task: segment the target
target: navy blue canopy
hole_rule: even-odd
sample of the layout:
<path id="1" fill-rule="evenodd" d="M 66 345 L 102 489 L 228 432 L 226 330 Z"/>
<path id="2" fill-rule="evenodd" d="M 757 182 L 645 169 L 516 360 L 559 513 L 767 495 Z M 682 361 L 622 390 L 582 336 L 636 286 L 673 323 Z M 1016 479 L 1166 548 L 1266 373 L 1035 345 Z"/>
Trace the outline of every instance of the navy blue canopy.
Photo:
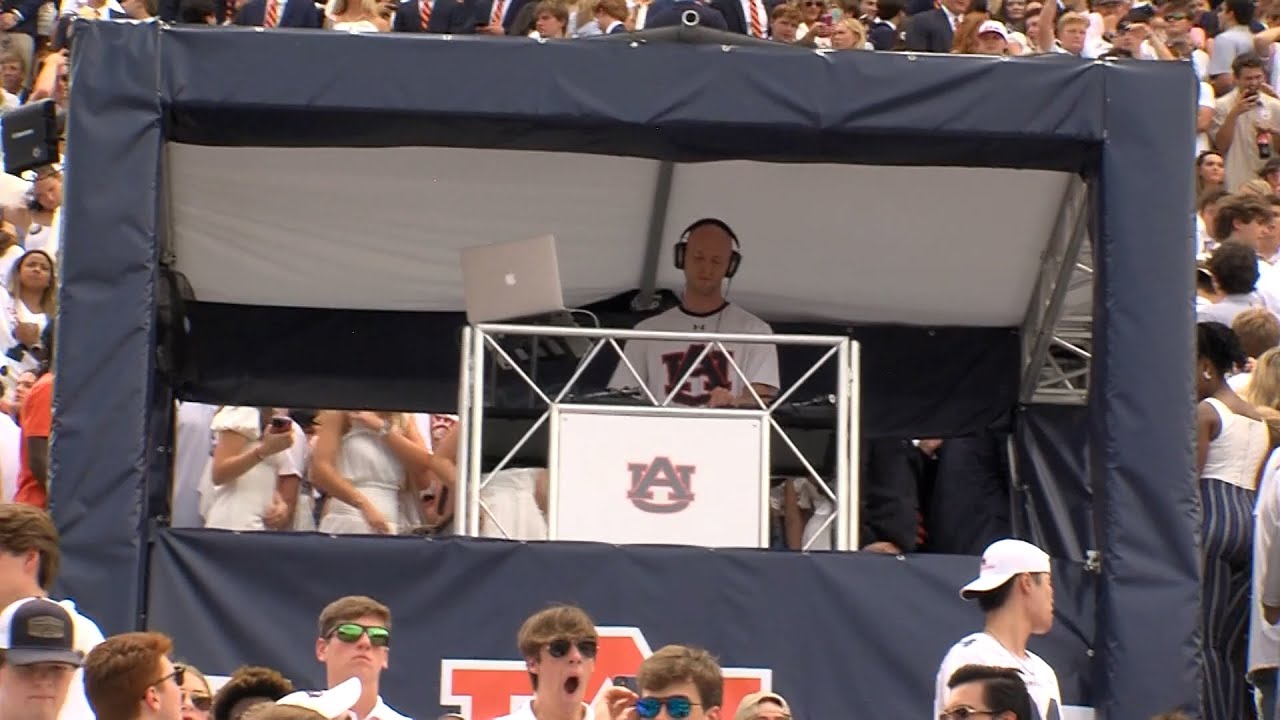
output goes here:
<path id="1" fill-rule="evenodd" d="M 59 591 L 75 598 L 110 632 L 146 626 L 152 597 L 173 597 L 173 588 L 148 588 L 151 541 L 170 537 L 165 525 L 175 395 L 224 403 L 449 409 L 456 390 L 460 293 L 455 250 L 472 242 L 556 232 L 567 301 L 606 308 L 629 291 L 673 277 L 646 249 L 693 217 L 717 213 L 734 224 L 748 257 L 731 297 L 772 321 L 849 332 L 862 339 L 877 374 L 863 376 L 865 409 L 881 409 L 883 434 L 900 437 L 968 433 L 1006 419 L 1016 402 L 1021 321 L 1064 187 L 1083 178 L 1091 192 L 1096 280 L 1088 460 L 1100 564 L 1094 608 L 1091 698 L 1104 717 L 1135 718 L 1195 704 L 1198 667 L 1197 499 L 1192 468 L 1192 291 L 1191 214 L 1153 208 L 1190 208 L 1195 80 L 1189 64 L 796 51 L 752 45 L 574 42 L 165 27 L 159 24 L 91 23 L 78 29 L 73 62 L 64 258 L 51 500 L 67 557 Z M 874 660 L 929 675 L 938 659 L 891 640 L 891 628 L 931 622 L 905 605 L 888 605 L 879 618 L 833 617 L 901 656 Z M 268 566 L 246 566 L 219 586 L 222 593 L 280 582 Z M 291 587 L 308 610 L 335 594 L 328 589 Z M 665 176 L 668 195 L 658 218 L 653 195 Z M 271 542 L 309 544 L 311 537 L 280 537 Z M 925 625 L 950 638 L 953 625 Z"/>

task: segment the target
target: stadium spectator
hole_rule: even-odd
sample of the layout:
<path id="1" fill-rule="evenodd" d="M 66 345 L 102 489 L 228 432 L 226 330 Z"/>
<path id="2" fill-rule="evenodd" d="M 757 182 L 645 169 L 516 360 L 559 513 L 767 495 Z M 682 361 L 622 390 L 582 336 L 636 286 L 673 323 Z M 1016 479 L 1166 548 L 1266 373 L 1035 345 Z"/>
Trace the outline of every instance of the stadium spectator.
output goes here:
<path id="1" fill-rule="evenodd" d="M 687 718 L 691 720 L 715 719 L 720 715 L 724 686 L 723 674 L 715 658 L 705 650 L 683 645 L 667 645 L 641 662 L 637 677 L 639 695 L 625 687 L 608 688 L 593 707 L 595 720 L 621 720 L 637 717 L 641 720 L 652 720 L 656 718 Z"/>
<path id="2" fill-rule="evenodd" d="M 1232 323 L 1237 316 L 1245 310 L 1263 305 L 1261 298 L 1254 292 L 1259 276 L 1259 262 L 1253 249 L 1240 242 L 1231 241 L 1220 244 L 1208 260 L 1207 267 L 1213 277 L 1216 288 L 1224 295 L 1218 302 L 1196 309 L 1199 321 L 1215 321 L 1226 325 Z M 1219 214 L 1219 220 L 1223 221 L 1223 216 Z"/>
<path id="3" fill-rule="evenodd" d="M 1196 222 L 1197 227 L 1196 252 L 1197 257 L 1206 257 L 1217 245 L 1219 241 L 1214 235 L 1217 211 L 1221 203 L 1231 196 L 1223 190 L 1210 190 L 1198 196 Z"/>
<path id="4" fill-rule="evenodd" d="M 994 720 L 1039 720 L 1042 716 L 1033 707 L 1033 700 L 1026 685 L 1018 671 L 1010 668 L 975 665 L 968 665 L 958 669 L 948 680 L 948 697 L 943 710 L 938 716 L 940 720 L 962 720 L 977 716 L 988 717 Z"/>
<path id="5" fill-rule="evenodd" d="M 1219 98 L 1229 94 L 1233 87 L 1239 87 L 1242 82 L 1239 59 L 1254 54 L 1254 34 L 1251 28 L 1256 10 L 1255 0 L 1226 0 L 1222 5 L 1218 17 L 1223 21 L 1224 29 L 1213 38 L 1212 52 L 1208 66 L 1208 75 Z M 1225 149 L 1226 144 L 1217 144 L 1219 150 Z"/>
<path id="6" fill-rule="evenodd" d="M 1202 509 L 1203 604 L 1202 615 L 1205 664 L 1202 693 L 1206 720 L 1227 720 L 1244 717 L 1251 700 L 1245 680 L 1246 628 L 1250 587 L 1253 517 L 1256 483 L 1264 460 L 1274 446 L 1267 425 L 1255 407 L 1233 393 L 1224 378 L 1247 361 L 1232 330 L 1219 322 L 1202 322 L 1197 326 L 1198 344 L 1196 374 L 1197 416 L 1197 466 Z"/>
<path id="7" fill-rule="evenodd" d="M 15 501 L 43 509 L 47 507 L 48 501 L 49 467 L 49 451 L 52 426 L 53 388 L 55 375 L 52 371 L 52 361 L 54 350 L 54 324 L 50 321 L 43 333 L 42 348 L 36 350 L 42 362 L 37 372 L 38 378 L 28 393 L 20 411 L 19 422 L 21 433 L 20 455 L 21 467 Z"/>
<path id="8" fill-rule="evenodd" d="M 56 720 L 67 701 L 77 669 L 81 666 L 85 654 L 76 649 L 74 634 L 75 625 L 69 613 L 60 605 L 41 598 L 27 598 L 11 604 L 0 614 L 0 720 Z"/>
<path id="9" fill-rule="evenodd" d="M 302 456 L 291 451 L 296 441 L 293 424 L 279 409 L 228 406 L 221 408 L 213 418 L 212 429 L 216 436 L 208 471 L 200 486 L 201 511 L 205 527 L 246 531 L 275 530 L 291 528 L 303 470 L 299 463 Z"/>
<path id="10" fill-rule="evenodd" d="M 0 87 L 6 94 L 14 97 L 19 104 L 26 102 L 29 91 L 30 81 L 30 64 L 22 54 L 13 51 L 0 53 Z"/>
<path id="11" fill-rule="evenodd" d="M 362 690 L 359 700 L 353 707 L 356 717 L 368 720 L 409 720 L 385 703 L 379 695 L 380 675 L 389 665 L 391 633 L 391 613 L 389 608 L 373 599 L 365 596 L 347 596 L 334 601 L 323 610 L 318 619 L 319 636 L 316 641 L 315 650 L 317 660 L 325 665 L 327 686 L 331 689 L 352 678 L 359 678 Z"/>
<path id="12" fill-rule="evenodd" d="M 939 53 L 947 53 L 951 51 L 955 32 L 969 5 L 969 0 L 946 0 L 937 7 L 922 13 L 912 15 L 905 29 L 904 47 L 908 50 Z"/>
<path id="13" fill-rule="evenodd" d="M 323 17 L 319 9 L 309 0 L 245 0 L 235 13 L 233 21 L 235 25 L 263 27 L 269 29 L 279 27 L 306 28 L 319 28 L 323 26 Z"/>
<path id="14" fill-rule="evenodd" d="M 1243 244 L 1258 253 L 1264 235 L 1268 232 L 1275 219 L 1270 204 L 1257 197 L 1239 196 L 1225 198 L 1218 204 L 1214 214 L 1213 237 L 1220 243 L 1235 241 Z M 1259 275 L 1266 270 L 1263 261 L 1259 258 Z"/>
<path id="15" fill-rule="evenodd" d="M 177 21 L 181 23 L 192 24 L 217 25 L 217 7 L 212 0 L 180 0 Z"/>
<path id="16" fill-rule="evenodd" d="M 1013 669 L 1021 678 L 1043 717 L 1057 717 L 1062 702 L 1056 673 L 1045 661 L 1026 648 L 1031 635 L 1046 635 L 1053 623 L 1053 589 L 1049 556 L 1036 546 L 1019 540 L 1003 539 L 991 544 L 983 553 L 979 576 L 961 589 L 961 597 L 967 600 L 976 600 L 985 616 L 983 631 L 966 636 L 954 645 L 943 658 L 937 675 L 933 716 L 939 717 L 953 701 L 954 676 L 965 666 L 976 665 Z"/>
<path id="17" fill-rule="evenodd" d="M 905 46 L 905 36 L 902 29 L 906 20 L 905 3 L 901 0 L 879 0 L 877 8 L 877 16 L 868 30 L 868 39 L 875 50 L 886 51 L 896 50 Z"/>
<path id="18" fill-rule="evenodd" d="M 152 632 L 133 632 L 114 636 L 102 642 L 89 653 L 84 664 L 85 689 L 97 720 L 181 720 L 181 687 L 185 678 L 182 666 L 174 664 L 168 656 L 172 649 L 172 641 L 164 635 Z"/>
<path id="19" fill-rule="evenodd" d="M 0 503 L 0 606 L 7 606 L 24 598 L 37 597 L 47 598 L 56 578 L 61 561 L 57 531 L 46 512 L 20 503 Z M 76 649 L 86 654 L 104 638 L 94 622 L 78 612 L 72 600 L 56 601 L 72 617 Z M 91 716 L 83 689 L 81 673 L 77 673 L 72 682 L 71 692 L 60 716 L 61 720 L 82 720 Z"/>
<path id="20" fill-rule="evenodd" d="M 830 41 L 830 47 L 835 50 L 860 50 L 867 49 L 866 31 L 863 25 L 859 20 L 849 17 L 844 17 L 833 25 Z"/>
<path id="21" fill-rule="evenodd" d="M 277 671 L 269 668 L 250 666 L 246 666 L 237 669 L 215 695 L 212 703 L 211 720 L 242 720 L 247 711 L 260 704 L 271 704 L 295 691 L 293 684 Z"/>
<path id="22" fill-rule="evenodd" d="M 397 5 L 392 21 L 392 30 L 398 32 L 424 33 L 428 31 L 432 9 L 432 0 L 404 0 Z"/>
<path id="23" fill-rule="evenodd" d="M 183 682 L 181 688 L 181 720 L 209 720 L 212 703 L 212 694 L 210 685 L 205 675 L 197 668 L 189 664 L 185 664 Z"/>
<path id="24" fill-rule="evenodd" d="M 388 31 L 392 28 L 381 4 L 376 0 L 329 0 L 325 8 L 324 27 L 333 30 L 351 32 L 375 32 Z"/>
<path id="25" fill-rule="evenodd" d="M 1275 98 L 1264 86 L 1266 82 L 1266 68 L 1261 59 L 1254 53 L 1239 55 L 1231 66 L 1234 79 L 1234 88 L 1224 94 L 1220 92 L 1210 133 L 1215 149 L 1225 155 L 1225 187 L 1235 188 L 1256 176 L 1271 155 L 1271 140 L 1280 121 L 1280 99 Z M 1235 5 L 1249 0 L 1231 0 Z"/>
<path id="26" fill-rule="evenodd" d="M 759 38 L 767 37 L 768 29 L 769 9 L 764 0 L 710 0 L 708 5 L 722 16 L 728 31 Z M 801 0 L 799 4 L 804 23 L 796 31 L 801 38 L 808 34 L 810 25 L 814 25 L 825 7 L 825 0 Z M 829 31 L 815 29 L 815 33 L 821 36 L 829 35 Z"/>
<path id="27" fill-rule="evenodd" d="M 1219 152 L 1207 150 L 1198 154 L 1196 161 L 1196 187 L 1197 197 L 1210 190 L 1218 190 L 1223 188 L 1225 173 L 1224 158 Z"/>
<path id="28" fill-rule="evenodd" d="M 518 649 L 527 666 L 533 691 L 533 698 L 518 710 L 498 720 L 577 720 L 591 711 L 584 699 L 594 671 L 599 638 L 594 623 L 584 611 L 575 606 L 556 605 L 540 611 L 526 619 L 519 630 L 517 640 Z"/>
<path id="29" fill-rule="evenodd" d="M 1267 620 L 1265 606 L 1271 606 L 1270 615 L 1280 618 L 1280 569 L 1280 547 L 1275 541 L 1280 531 L 1280 452 L 1273 452 L 1267 461 L 1259 483 L 1254 518 L 1252 556 L 1252 579 L 1247 656 L 1247 680 L 1256 689 L 1258 698 L 1259 720 L 1276 720 L 1278 668 L 1280 664 L 1280 629 Z M 1280 377 L 1277 377 L 1267 393 L 1273 395 L 1280 391 Z M 1280 368 L 1280 363 L 1269 363 L 1278 367 L 1269 369 L 1270 373 Z M 1280 353 L 1272 352 L 1272 357 L 1278 357 Z"/>
<path id="30" fill-rule="evenodd" d="M 605 35 L 611 34 L 624 33 L 628 31 L 625 24 L 629 16 L 625 0 L 596 0 L 594 12 L 594 19 Z"/>
<path id="31" fill-rule="evenodd" d="M 43 250 L 52 258 L 58 258 L 60 248 L 60 212 L 62 204 L 62 173 L 59 166 L 45 166 L 35 171 L 32 196 L 29 207 L 31 214 L 31 224 L 25 231 L 23 243 L 26 251 Z"/>
<path id="32" fill-rule="evenodd" d="M 740 703 L 733 720 L 791 720 L 792 716 L 790 706 L 782 696 L 772 692 L 763 691 L 748 694 Z"/>
<path id="33" fill-rule="evenodd" d="M 1256 307 L 1244 311 L 1237 315 L 1232 324 L 1232 329 L 1236 334 L 1249 361 L 1246 371 L 1236 373 L 1228 378 L 1229 386 L 1255 405 L 1259 404 L 1248 397 L 1247 389 L 1250 385 L 1253 372 L 1265 353 L 1280 344 L 1280 318 L 1266 308 Z"/>
<path id="34" fill-rule="evenodd" d="M 34 370 L 40 363 L 37 350 L 41 343 L 41 334 L 57 310 L 57 282 L 56 265 L 49 254 L 41 250 L 28 250 L 14 264 L 8 276 L 8 293 L 1 298 L 0 311 L 4 316 L 0 342 L 4 343 L 2 361 L 14 377 L 23 371 Z"/>
<path id="35" fill-rule="evenodd" d="M 981 23 L 977 29 L 972 54 L 1001 56 L 1010 54 L 1010 34 L 1003 24 L 992 20 L 988 20 Z"/>
<path id="36" fill-rule="evenodd" d="M 533 30 L 529 33 L 529 37 L 549 39 L 561 39 L 567 36 L 569 25 L 569 13 L 567 8 L 561 3 L 554 0 L 542 0 L 536 4 L 528 4 Z M 636 19 L 632 17 L 630 22 L 635 23 Z"/>
<path id="37" fill-rule="evenodd" d="M 320 532 L 351 534 L 396 534 L 420 524 L 415 503 L 403 503 L 402 492 L 415 497 L 430 486 L 430 472 L 439 477 L 455 478 L 456 470 L 452 461 L 441 455 L 430 453 L 412 418 L 402 413 L 349 412 L 325 411 L 318 416 L 319 431 L 313 456 L 311 481 L 329 497 L 319 523 Z M 413 510 L 412 518 L 405 514 L 406 508 Z"/>
<path id="38" fill-rule="evenodd" d="M 1280 349 L 1272 348 L 1259 356 L 1253 369 L 1247 376 L 1249 381 L 1238 391 L 1241 397 L 1256 408 L 1268 408 L 1280 411 Z M 1229 383 L 1234 391 L 1234 383 Z"/>
<path id="39" fill-rule="evenodd" d="M 770 38 L 777 41 L 787 43 L 795 43 L 797 39 L 797 32 L 799 25 L 803 22 L 803 17 L 799 10 L 789 4 L 783 3 L 774 7 L 771 18 L 770 27 Z"/>

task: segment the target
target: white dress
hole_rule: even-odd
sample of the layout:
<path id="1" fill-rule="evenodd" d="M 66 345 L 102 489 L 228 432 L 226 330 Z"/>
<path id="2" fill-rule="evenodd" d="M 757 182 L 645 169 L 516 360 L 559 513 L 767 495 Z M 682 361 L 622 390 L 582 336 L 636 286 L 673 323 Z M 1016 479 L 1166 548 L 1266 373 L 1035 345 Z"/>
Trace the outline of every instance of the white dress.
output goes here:
<path id="1" fill-rule="evenodd" d="M 405 473 L 403 466 L 387 447 L 383 438 L 377 433 L 364 427 L 354 427 L 343 436 L 338 453 L 337 472 L 345 478 L 378 509 L 390 527 L 391 535 L 398 532 L 402 515 L 401 490 L 404 485 Z M 329 497 L 324 515 L 320 520 L 318 530 L 323 533 L 340 534 L 372 534 L 372 530 L 358 509 L 333 497 Z"/>
<path id="2" fill-rule="evenodd" d="M 256 464 L 240 477 L 220 485 L 214 485 L 212 481 L 212 456 L 201 482 L 201 507 L 205 528 L 245 531 L 261 531 L 266 529 L 263 517 L 269 509 L 274 496 L 282 453 L 277 453 Z M 234 432 L 243 436 L 252 443 L 260 439 L 260 415 L 257 407 L 223 407 L 214 417 L 212 427 L 215 437 L 222 431 Z"/>

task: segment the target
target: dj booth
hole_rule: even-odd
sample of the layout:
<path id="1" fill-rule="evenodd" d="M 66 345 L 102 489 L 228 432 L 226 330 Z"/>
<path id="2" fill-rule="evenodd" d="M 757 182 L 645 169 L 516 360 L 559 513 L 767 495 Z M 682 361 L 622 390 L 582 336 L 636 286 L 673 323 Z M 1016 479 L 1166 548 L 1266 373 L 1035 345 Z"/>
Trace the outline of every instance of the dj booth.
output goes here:
<path id="1" fill-rule="evenodd" d="M 774 477 L 805 477 L 834 504 L 835 549 L 854 549 L 859 518 L 858 496 L 859 420 L 858 407 L 859 345 L 848 336 L 690 333 L 528 325 L 479 324 L 464 328 L 460 382 L 457 516 L 462 535 L 480 535 L 482 515 L 497 523 L 480 493 L 499 470 L 521 467 L 547 468 L 547 539 L 632 543 L 667 543 L 716 547 L 768 547 L 770 539 L 770 489 Z M 675 406 L 674 391 L 662 398 L 646 388 L 622 350 L 625 341 L 687 342 L 702 350 L 672 387 L 681 388 L 710 353 L 721 353 L 743 386 L 752 386 L 725 346 L 730 343 L 812 347 L 823 352 L 798 379 L 767 402 L 749 388 L 755 409 Z M 580 358 L 568 381 L 551 385 L 537 375 L 538 344 L 546 340 L 573 347 Z M 630 392 L 593 392 L 581 382 L 594 361 L 608 363 L 612 355 L 637 381 Z M 493 383 L 486 383 L 487 373 L 514 373 L 533 400 L 526 408 L 493 409 Z M 818 401 L 794 398 L 812 377 L 833 367 L 835 383 Z M 526 363 L 514 357 L 516 348 L 529 349 Z"/>

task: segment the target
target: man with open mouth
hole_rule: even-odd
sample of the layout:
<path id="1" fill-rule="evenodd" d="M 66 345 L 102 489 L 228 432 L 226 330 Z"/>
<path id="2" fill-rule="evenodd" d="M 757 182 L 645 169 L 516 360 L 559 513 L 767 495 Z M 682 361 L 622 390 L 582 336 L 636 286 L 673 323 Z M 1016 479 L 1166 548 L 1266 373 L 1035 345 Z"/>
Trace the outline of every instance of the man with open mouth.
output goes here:
<path id="1" fill-rule="evenodd" d="M 584 700 L 595 666 L 598 644 L 598 637 L 594 623 L 584 611 L 574 606 L 555 605 L 533 615 L 524 622 L 518 633 L 518 647 L 526 662 L 535 696 L 517 711 L 497 720 L 593 720 L 592 712 Z"/>

